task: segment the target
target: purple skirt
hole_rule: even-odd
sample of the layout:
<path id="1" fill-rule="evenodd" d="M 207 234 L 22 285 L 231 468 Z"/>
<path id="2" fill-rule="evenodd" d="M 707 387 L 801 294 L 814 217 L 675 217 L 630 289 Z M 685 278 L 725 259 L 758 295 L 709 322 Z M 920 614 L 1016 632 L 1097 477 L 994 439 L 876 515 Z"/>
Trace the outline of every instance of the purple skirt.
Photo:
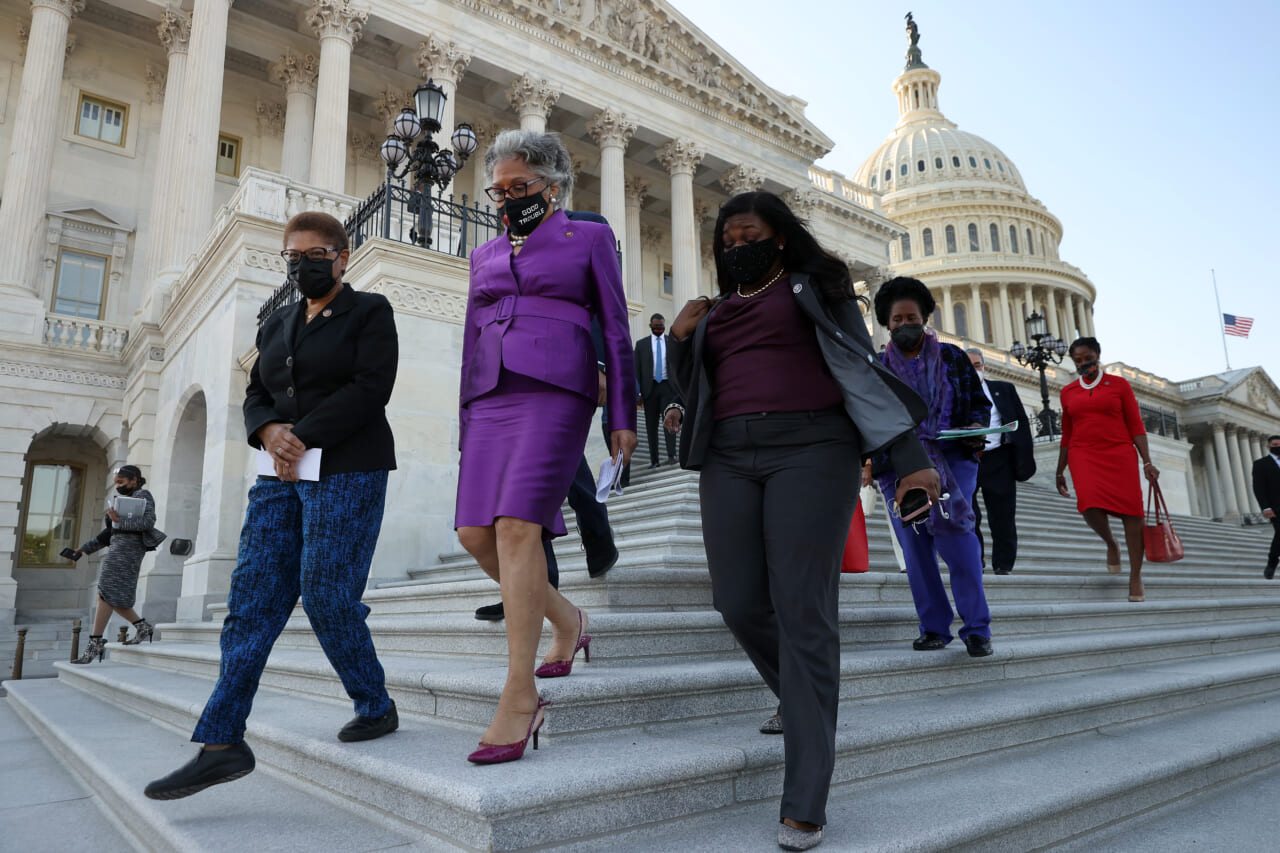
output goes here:
<path id="1" fill-rule="evenodd" d="M 579 465 L 589 433 L 595 402 L 573 392 L 503 369 L 497 388 L 468 404 L 469 420 L 461 451 L 454 527 L 492 525 L 498 517 L 509 516 L 542 525 L 544 539 L 567 534 L 561 509 Z"/>

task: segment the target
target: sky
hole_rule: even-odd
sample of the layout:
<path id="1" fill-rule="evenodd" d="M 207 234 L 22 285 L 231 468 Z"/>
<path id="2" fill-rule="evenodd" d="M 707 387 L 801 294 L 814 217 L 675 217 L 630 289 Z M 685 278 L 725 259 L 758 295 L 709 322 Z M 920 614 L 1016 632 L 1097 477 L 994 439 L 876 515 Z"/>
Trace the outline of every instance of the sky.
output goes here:
<path id="1" fill-rule="evenodd" d="M 1045 0 L 1003 5 L 912 0 L 897 5 L 863 0 L 736 0 L 672 0 L 681 13 L 772 88 L 807 100 L 806 116 L 836 144 L 819 165 L 849 175 L 887 138 L 898 119 L 892 81 L 905 65 L 904 14 L 914 12 L 924 62 L 942 75 L 938 98 L 943 113 L 961 128 L 989 140 L 1017 165 L 1030 193 L 1064 224 L 1060 259 L 1082 269 L 1096 287 L 1095 324 L 1105 362 L 1121 361 L 1175 381 L 1223 371 L 1226 365 L 1211 272 L 1215 272 L 1222 311 L 1255 319 L 1250 338 L 1226 338 L 1231 368 L 1259 365 L 1280 385 L 1280 307 L 1273 268 L 1264 263 L 1264 246 L 1280 244 L 1271 212 L 1280 195 L 1280 94 L 1280 56 L 1272 45 L 1280 26 L 1280 2 L 1240 2 Z"/>

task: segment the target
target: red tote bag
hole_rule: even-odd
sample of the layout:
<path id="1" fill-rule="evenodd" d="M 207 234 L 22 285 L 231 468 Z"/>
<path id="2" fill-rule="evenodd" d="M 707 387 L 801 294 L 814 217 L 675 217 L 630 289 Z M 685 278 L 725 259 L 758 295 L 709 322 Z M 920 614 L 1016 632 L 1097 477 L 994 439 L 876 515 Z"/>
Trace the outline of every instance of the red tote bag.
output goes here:
<path id="1" fill-rule="evenodd" d="M 1184 557 L 1184 549 L 1180 539 L 1172 527 L 1171 521 L 1163 495 L 1158 485 L 1153 482 L 1150 486 L 1146 515 L 1143 530 L 1145 556 L 1148 561 L 1156 563 L 1165 563 L 1178 561 Z"/>
<path id="2" fill-rule="evenodd" d="M 869 571 L 869 551 L 863 510 L 860 500 L 856 507 L 842 557 L 841 573 L 863 573 Z"/>

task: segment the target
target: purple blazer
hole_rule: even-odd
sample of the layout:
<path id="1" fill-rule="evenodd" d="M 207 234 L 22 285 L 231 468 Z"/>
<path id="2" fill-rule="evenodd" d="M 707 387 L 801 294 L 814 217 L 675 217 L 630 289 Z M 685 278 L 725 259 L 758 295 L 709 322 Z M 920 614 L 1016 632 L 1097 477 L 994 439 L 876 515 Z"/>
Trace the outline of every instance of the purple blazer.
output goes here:
<path id="1" fill-rule="evenodd" d="M 470 287 L 465 321 L 460 386 L 460 435 L 466 428 L 468 403 L 496 387 L 502 367 L 594 400 L 598 397 L 598 364 L 590 332 L 592 314 L 598 316 L 603 338 L 611 429 L 636 429 L 633 356 L 626 302 L 613 232 L 607 224 L 570 219 L 558 209 L 531 233 L 518 256 L 513 256 L 509 239 L 503 234 L 471 252 Z"/>

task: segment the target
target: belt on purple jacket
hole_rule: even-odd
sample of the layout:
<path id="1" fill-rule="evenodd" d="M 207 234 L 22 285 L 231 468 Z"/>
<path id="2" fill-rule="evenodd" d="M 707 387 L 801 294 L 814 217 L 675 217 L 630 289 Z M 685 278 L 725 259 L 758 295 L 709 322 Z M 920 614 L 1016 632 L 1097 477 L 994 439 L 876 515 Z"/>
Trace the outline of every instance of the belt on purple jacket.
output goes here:
<path id="1" fill-rule="evenodd" d="M 503 322 L 517 316 L 536 317 L 572 323 L 590 332 L 591 327 L 590 314 L 586 308 L 579 304 L 565 300 L 546 297 L 522 295 L 506 295 L 495 303 L 477 308 L 474 315 L 477 323 L 482 327 L 495 322 Z"/>

